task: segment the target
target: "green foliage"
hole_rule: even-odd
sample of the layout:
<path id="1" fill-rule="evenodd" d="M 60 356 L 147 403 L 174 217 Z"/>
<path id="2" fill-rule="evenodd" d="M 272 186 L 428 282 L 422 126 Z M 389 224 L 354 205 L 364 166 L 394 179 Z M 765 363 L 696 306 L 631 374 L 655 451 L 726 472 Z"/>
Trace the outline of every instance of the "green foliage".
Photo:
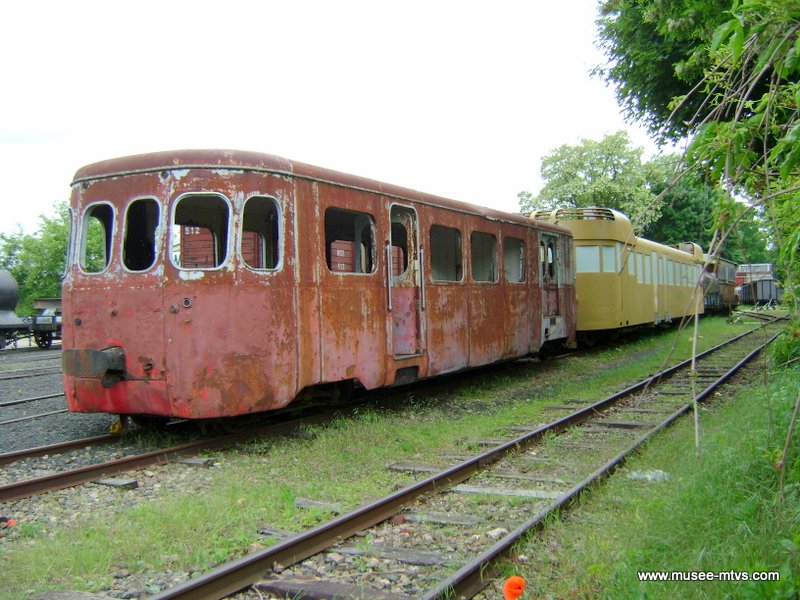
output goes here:
<path id="1" fill-rule="evenodd" d="M 601 7 L 600 38 L 611 64 L 596 71 L 617 88 L 618 96 L 630 117 L 643 120 L 663 137 L 676 139 L 687 134 L 691 139 L 685 162 L 702 170 L 709 184 L 725 191 L 716 197 L 712 228 L 729 251 L 742 246 L 741 261 L 759 262 L 761 238 L 771 234 L 775 262 L 790 303 L 796 308 L 796 290 L 800 268 L 800 212 L 797 208 L 800 188 L 800 0 L 681 0 L 673 3 L 656 0 L 607 0 Z"/>
<path id="2" fill-rule="evenodd" d="M 800 371 L 800 323 L 795 321 L 776 339 L 770 347 L 770 356 L 773 366 L 778 367 L 786 365 Z"/>
<path id="3" fill-rule="evenodd" d="M 645 168 L 641 160 L 642 148 L 633 147 L 626 131 L 620 131 L 599 141 L 584 139 L 576 146 L 563 145 L 547 154 L 542 161 L 541 172 L 545 185 L 536 198 L 526 191 L 519 195 L 522 212 L 529 213 L 535 210 L 548 210 L 558 206 L 588 207 L 597 206 L 618 209 L 631 219 L 635 227 L 642 228 L 657 218 L 659 214 L 656 196 L 648 187 Z"/>
<path id="4" fill-rule="evenodd" d="M 675 244 L 686 241 L 694 241 L 707 250 L 712 238 L 712 232 L 709 227 L 714 203 L 719 190 L 708 185 L 696 171 L 689 171 L 677 181 L 673 181 L 676 173 L 685 170 L 681 157 L 674 155 L 661 155 L 646 164 L 648 183 L 651 190 L 662 197 L 661 213 L 658 219 L 648 225 L 642 232 L 643 237 L 665 244 Z"/>
<path id="5" fill-rule="evenodd" d="M 601 3 L 598 24 L 600 45 L 608 59 L 608 64 L 594 71 L 615 87 L 619 103 L 631 119 L 645 122 L 652 133 L 668 139 L 679 139 L 689 131 L 696 114 L 706 111 L 702 96 L 688 95 L 711 61 L 703 47 L 717 26 L 728 19 L 729 0 L 678 0 L 667 2 L 660 0 L 606 0 Z M 673 113 L 672 100 L 676 97 L 688 97 Z"/>
<path id="6" fill-rule="evenodd" d="M 55 217 L 41 216 L 39 230 L 33 235 L 24 234 L 21 229 L 12 234 L 0 234 L 0 268 L 10 271 L 18 283 L 20 291 L 20 300 L 17 310 L 18 314 L 33 314 L 32 302 L 35 298 L 50 297 L 61 297 L 61 279 L 65 266 L 66 249 L 68 244 L 70 223 L 69 217 L 70 213 L 66 203 L 62 202 L 55 206 Z"/>

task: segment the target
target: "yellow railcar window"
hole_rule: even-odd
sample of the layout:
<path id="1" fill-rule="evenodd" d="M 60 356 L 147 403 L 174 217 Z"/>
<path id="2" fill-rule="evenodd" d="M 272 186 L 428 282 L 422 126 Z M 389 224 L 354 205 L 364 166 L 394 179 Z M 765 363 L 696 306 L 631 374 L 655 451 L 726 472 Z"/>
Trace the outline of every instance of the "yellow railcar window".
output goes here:
<path id="1" fill-rule="evenodd" d="M 601 272 L 600 253 L 600 248 L 597 246 L 576 246 L 576 259 L 577 263 L 576 270 L 579 273 L 597 273 Z"/>
<path id="2" fill-rule="evenodd" d="M 602 246 L 602 269 L 604 273 L 615 273 L 617 269 L 615 247 L 611 246 Z"/>

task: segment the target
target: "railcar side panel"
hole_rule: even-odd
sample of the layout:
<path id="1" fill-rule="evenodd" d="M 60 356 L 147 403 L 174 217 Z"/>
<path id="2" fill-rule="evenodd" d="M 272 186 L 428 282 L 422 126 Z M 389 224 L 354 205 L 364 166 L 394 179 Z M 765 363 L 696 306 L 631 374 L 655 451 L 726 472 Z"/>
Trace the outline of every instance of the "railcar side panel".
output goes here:
<path id="1" fill-rule="evenodd" d="M 469 308 L 465 267 L 465 249 L 464 245 L 466 220 L 463 214 L 453 211 L 448 211 L 422 205 L 420 209 L 421 239 L 426 250 L 424 271 L 426 304 L 424 313 L 427 342 L 426 346 L 429 363 L 429 375 L 453 372 L 466 368 L 469 363 L 469 339 L 468 328 Z"/>
<path id="2" fill-rule="evenodd" d="M 504 297 L 503 301 L 502 358 L 522 356 L 538 350 L 538 338 L 534 339 L 532 335 L 534 324 L 538 321 L 539 305 L 537 301 L 538 282 L 531 267 L 536 261 L 531 259 L 531 248 L 536 248 L 531 230 L 504 224 L 501 227 L 500 253 L 501 279 L 503 283 Z"/>
<path id="3" fill-rule="evenodd" d="M 168 382 L 172 394 L 174 415 L 196 418 L 232 415 L 278 408 L 292 400 L 296 394 L 297 338 L 294 239 L 294 198 L 291 183 L 283 177 L 252 173 L 246 175 L 232 171 L 198 170 L 174 173 L 168 182 L 172 204 L 170 250 L 175 255 L 177 228 L 189 226 L 213 228 L 217 225 L 210 215 L 212 209 L 222 215 L 229 201 L 228 224 L 219 227 L 232 233 L 214 233 L 217 238 L 229 235 L 231 239 L 217 239 L 217 255 L 211 264 L 184 266 L 175 256 L 167 263 L 164 280 L 165 349 L 168 362 Z M 240 249 L 241 231 L 252 227 L 261 234 L 267 255 L 256 264 L 248 264 Z M 270 229 L 259 229 L 269 219 L 280 220 Z"/>
<path id="4" fill-rule="evenodd" d="M 298 390 L 310 387 L 322 381 L 322 349 L 320 345 L 321 300 L 319 283 L 323 266 L 320 257 L 325 254 L 321 239 L 318 193 L 318 186 L 307 180 L 293 179 L 295 202 L 297 293 L 296 319 L 298 324 L 297 332 L 298 336 Z"/>
<path id="5" fill-rule="evenodd" d="M 388 231 L 388 220 L 373 195 L 358 190 L 319 183 L 318 191 L 321 252 L 318 258 L 320 275 L 319 291 L 320 305 L 320 352 L 322 360 L 322 382 L 333 382 L 356 379 L 368 389 L 383 385 L 386 379 L 385 360 L 387 345 L 387 293 L 379 261 L 379 231 Z"/>
<path id="6" fill-rule="evenodd" d="M 469 252 L 470 258 L 467 271 L 470 282 L 468 286 L 469 366 L 478 366 L 497 361 L 502 357 L 503 343 L 502 325 L 504 317 L 504 294 L 501 286 L 498 259 L 498 249 L 499 229 L 493 222 L 486 222 L 471 216 L 467 221 Z"/>

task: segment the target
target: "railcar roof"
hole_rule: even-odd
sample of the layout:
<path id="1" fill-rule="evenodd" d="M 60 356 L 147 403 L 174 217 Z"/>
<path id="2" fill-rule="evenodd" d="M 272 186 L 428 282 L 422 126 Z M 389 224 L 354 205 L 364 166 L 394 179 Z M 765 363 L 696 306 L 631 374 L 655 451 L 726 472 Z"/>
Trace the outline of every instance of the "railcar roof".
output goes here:
<path id="1" fill-rule="evenodd" d="M 156 152 L 111 159 L 84 166 L 77 171 L 71 185 L 76 186 L 90 181 L 175 169 L 187 169 L 194 168 L 244 170 L 271 173 L 327 183 L 348 188 L 377 193 L 395 199 L 420 202 L 425 204 L 480 216 L 486 219 L 513 223 L 529 227 L 535 226 L 572 235 L 566 228 L 518 214 L 509 213 L 446 198 L 370 179 L 290 160 L 277 156 L 258 152 L 235 150 L 180 150 Z"/>

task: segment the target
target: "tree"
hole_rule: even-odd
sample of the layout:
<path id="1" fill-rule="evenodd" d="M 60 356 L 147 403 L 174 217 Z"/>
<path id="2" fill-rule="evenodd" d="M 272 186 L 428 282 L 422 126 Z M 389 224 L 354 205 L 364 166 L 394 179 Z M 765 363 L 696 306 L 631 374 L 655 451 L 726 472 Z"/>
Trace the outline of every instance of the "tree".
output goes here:
<path id="1" fill-rule="evenodd" d="M 550 210 L 558 206 L 588 207 L 599 206 L 620 210 L 630 218 L 635 228 L 640 229 L 658 218 L 659 212 L 655 195 L 648 187 L 646 172 L 641 160 L 642 148 L 633 147 L 627 133 L 621 130 L 598 141 L 583 139 L 577 146 L 563 145 L 547 154 L 542 160 L 541 174 L 545 184 L 536 198 L 529 192 L 522 192 L 518 195 L 522 212 L 529 213 L 538 210 Z"/>
<path id="2" fill-rule="evenodd" d="M 21 229 L 12 234 L 0 234 L 0 265 L 11 272 L 19 285 L 20 299 L 17 310 L 18 314 L 31 314 L 33 310 L 33 299 L 43 297 L 61 297 L 61 278 L 64 271 L 69 234 L 69 209 L 64 201 L 55 205 L 55 217 L 41 216 L 39 229 L 34 235 L 24 234 Z"/>
<path id="3" fill-rule="evenodd" d="M 712 60 L 702 47 L 716 28 L 727 19 L 726 12 L 730 7 L 730 0 L 674 0 L 667 2 L 660 0 L 606 0 L 601 5 L 598 23 L 600 48 L 605 52 L 609 64 L 595 68 L 595 72 L 615 87 L 618 101 L 630 119 L 644 122 L 652 133 L 662 139 L 679 139 L 690 131 L 695 114 L 704 110 L 704 98 L 693 95 L 673 113 L 673 98 L 688 95 Z"/>
<path id="4" fill-rule="evenodd" d="M 646 227 L 642 234 L 646 238 L 668 245 L 690 240 L 699 244 L 705 249 L 709 249 L 713 238 L 713 224 L 715 216 L 715 208 L 727 195 L 726 191 L 708 183 L 701 169 L 689 168 L 681 156 L 674 154 L 657 156 L 645 165 L 647 169 L 650 189 L 661 196 L 661 216 Z M 776 259 L 769 247 L 768 240 L 771 233 L 771 225 L 760 211 L 751 211 L 740 223 L 738 229 L 728 239 L 720 253 L 723 257 L 738 263 L 761 262 L 772 262 Z M 676 172 L 682 175 L 676 179 Z"/>
<path id="5" fill-rule="evenodd" d="M 733 235 L 746 236 L 741 226 L 757 211 L 762 211 L 771 228 L 779 270 L 783 273 L 787 297 L 797 309 L 795 288 L 800 267 L 800 121 L 800 0 L 701 0 L 666 2 L 659 0 L 608 0 L 603 4 L 599 35 L 612 64 L 596 71 L 618 86 L 618 94 L 632 118 L 641 118 L 662 135 L 676 138 L 686 134 L 691 140 L 686 162 L 704 171 L 707 180 L 724 191 L 715 200 L 713 227 L 722 243 Z M 656 82 L 666 82 L 661 93 Z"/>

